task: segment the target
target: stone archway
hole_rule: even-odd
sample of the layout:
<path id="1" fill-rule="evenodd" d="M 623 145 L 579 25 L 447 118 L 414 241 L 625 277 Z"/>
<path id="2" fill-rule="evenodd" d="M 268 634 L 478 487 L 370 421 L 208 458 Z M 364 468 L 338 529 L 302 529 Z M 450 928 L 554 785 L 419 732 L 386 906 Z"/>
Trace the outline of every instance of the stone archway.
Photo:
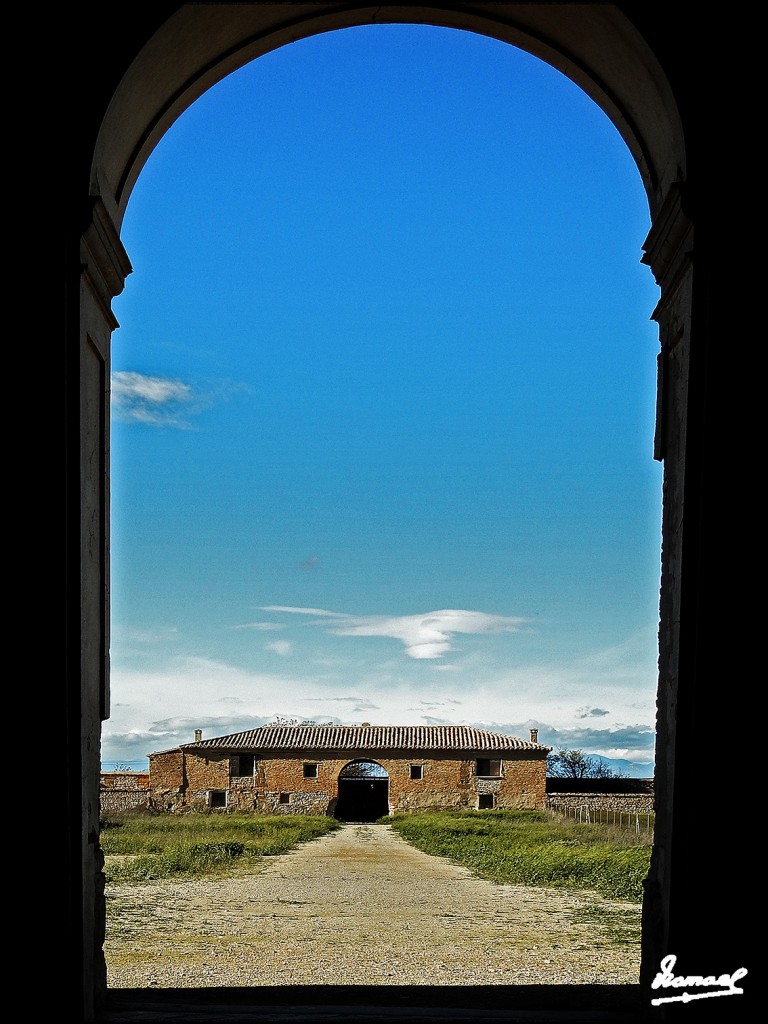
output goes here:
<path id="1" fill-rule="evenodd" d="M 727 666 L 727 677 L 740 677 L 739 655 L 721 624 L 722 592 L 711 566 L 721 563 L 724 538 L 745 536 L 738 503 L 726 504 L 721 459 L 726 395 L 744 400 L 735 366 L 720 353 L 721 340 L 734 334 L 732 295 L 721 284 L 723 264 L 717 233 L 737 219 L 730 208 L 739 198 L 723 187 L 734 152 L 724 123 L 713 133 L 700 110 L 742 100 L 726 77 L 710 74 L 710 53 L 736 51 L 734 19 L 698 25 L 694 41 L 685 18 L 671 19 L 665 11 L 616 4 L 381 5 L 280 4 L 195 4 L 121 7 L 119 34 L 110 23 L 88 22 L 88 10 L 67 44 L 67 72 L 50 92 L 68 132 L 67 161 L 42 159 L 52 178 L 50 193 L 64 206 L 65 342 L 62 364 L 65 519 L 65 634 L 62 685 L 56 689 L 57 713 L 66 725 L 66 800 L 72 820 L 63 857 L 70 866 L 61 917 L 70 921 L 69 946 L 81 955 L 78 969 L 68 973 L 73 1016 L 90 1022 L 104 994 L 102 875 L 98 835 L 100 722 L 109 716 L 109 394 L 111 333 L 117 325 L 110 307 L 132 266 L 120 240 L 122 218 L 132 187 L 155 144 L 177 117 L 214 83 L 263 53 L 316 33 L 376 22 L 414 22 L 477 31 L 529 51 L 571 78 L 602 107 L 630 148 L 645 184 L 653 224 L 643 255 L 662 291 L 654 316 L 660 328 L 659 387 L 656 457 L 664 462 L 664 510 L 660 599 L 656 845 L 644 912 L 643 960 L 646 980 L 671 949 L 694 971 L 718 973 L 740 961 L 739 901 L 712 887 L 695 845 L 697 815 L 716 805 L 747 807 L 726 773 L 700 788 L 696 775 L 700 749 L 721 732 L 720 704 L 705 698 L 717 663 Z M 720 875 L 738 877 L 736 856 L 721 849 Z M 695 283 L 692 257 L 694 216 L 697 234 Z M 704 909 L 691 921 L 692 905 Z"/>
<path id="2" fill-rule="evenodd" d="M 357 759 L 344 766 L 338 774 L 338 798 L 335 816 L 344 821 L 370 823 L 389 813 L 389 774 L 378 762 L 368 759 Z"/>

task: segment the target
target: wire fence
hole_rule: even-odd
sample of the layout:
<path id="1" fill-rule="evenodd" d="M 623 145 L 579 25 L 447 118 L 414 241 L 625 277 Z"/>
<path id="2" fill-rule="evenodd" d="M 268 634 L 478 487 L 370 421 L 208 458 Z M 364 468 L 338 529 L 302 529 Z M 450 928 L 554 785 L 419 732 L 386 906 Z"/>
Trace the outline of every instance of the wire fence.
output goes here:
<path id="1" fill-rule="evenodd" d="M 624 830 L 633 832 L 638 835 L 644 834 L 653 835 L 655 820 L 655 814 L 651 812 L 631 811 L 592 807 L 586 804 L 575 806 L 549 800 L 546 807 L 551 812 L 562 817 L 586 824 L 605 824 Z"/>

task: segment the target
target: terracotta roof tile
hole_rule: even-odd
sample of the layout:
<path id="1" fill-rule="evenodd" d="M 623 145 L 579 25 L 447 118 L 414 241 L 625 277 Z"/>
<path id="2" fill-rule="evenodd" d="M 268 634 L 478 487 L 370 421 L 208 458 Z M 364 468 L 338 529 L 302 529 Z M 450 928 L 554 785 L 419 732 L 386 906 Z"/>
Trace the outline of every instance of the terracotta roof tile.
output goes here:
<path id="1" fill-rule="evenodd" d="M 516 737 L 463 726 L 267 726 L 228 735 L 182 744 L 181 749 L 269 751 L 374 751 L 378 750 L 487 752 L 517 750 L 548 752 L 551 748 L 541 744 Z"/>

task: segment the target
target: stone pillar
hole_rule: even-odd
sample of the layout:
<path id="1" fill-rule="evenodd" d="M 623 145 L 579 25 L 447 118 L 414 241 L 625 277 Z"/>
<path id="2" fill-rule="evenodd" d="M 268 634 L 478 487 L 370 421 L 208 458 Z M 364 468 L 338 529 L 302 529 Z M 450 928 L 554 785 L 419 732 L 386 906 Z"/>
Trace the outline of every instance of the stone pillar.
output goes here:
<path id="1" fill-rule="evenodd" d="M 675 807 L 675 771 L 680 658 L 681 587 L 684 537 L 683 533 L 689 405 L 690 339 L 693 280 L 693 225 L 687 214 L 683 184 L 673 184 L 658 212 L 645 243 L 643 262 L 650 266 L 662 295 L 651 317 L 659 324 L 660 350 L 657 360 L 657 411 L 653 458 L 663 462 L 663 504 L 659 638 L 659 675 L 657 695 L 655 793 L 655 841 L 643 909 L 643 980 L 648 983 L 656 973 L 661 958 L 668 952 L 671 887 L 671 845 Z"/>
<path id="2" fill-rule="evenodd" d="M 79 482 L 79 527 L 74 524 L 70 535 L 78 537 L 80 568 L 72 582 L 79 592 L 80 648 L 72 654 L 77 676 L 73 670 L 72 701 L 79 709 L 80 734 L 75 748 L 79 763 L 72 774 L 71 800 L 81 811 L 82 955 L 83 1012 L 86 1020 L 93 1019 L 101 994 L 106 993 L 106 971 L 103 950 L 105 916 L 103 858 L 99 840 L 99 798 L 101 722 L 109 716 L 109 521 L 110 355 L 111 333 L 118 325 L 110 308 L 113 297 L 121 292 L 131 267 L 117 231 L 100 198 L 91 200 L 90 219 L 80 240 L 80 309 L 78 362 L 79 396 L 76 410 L 71 410 L 70 421 L 77 424 L 80 461 Z"/>

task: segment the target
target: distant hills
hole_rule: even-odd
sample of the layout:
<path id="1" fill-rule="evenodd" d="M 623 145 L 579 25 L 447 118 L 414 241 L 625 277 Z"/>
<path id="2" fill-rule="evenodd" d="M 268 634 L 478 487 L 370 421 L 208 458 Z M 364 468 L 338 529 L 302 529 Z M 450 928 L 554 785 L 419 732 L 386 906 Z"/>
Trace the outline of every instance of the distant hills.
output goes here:
<path id="1" fill-rule="evenodd" d="M 655 766 L 653 761 L 647 762 L 638 762 L 622 759 L 614 759 L 608 758 L 598 755 L 589 755 L 602 763 L 612 771 L 626 778 L 653 778 L 654 774 Z"/>

